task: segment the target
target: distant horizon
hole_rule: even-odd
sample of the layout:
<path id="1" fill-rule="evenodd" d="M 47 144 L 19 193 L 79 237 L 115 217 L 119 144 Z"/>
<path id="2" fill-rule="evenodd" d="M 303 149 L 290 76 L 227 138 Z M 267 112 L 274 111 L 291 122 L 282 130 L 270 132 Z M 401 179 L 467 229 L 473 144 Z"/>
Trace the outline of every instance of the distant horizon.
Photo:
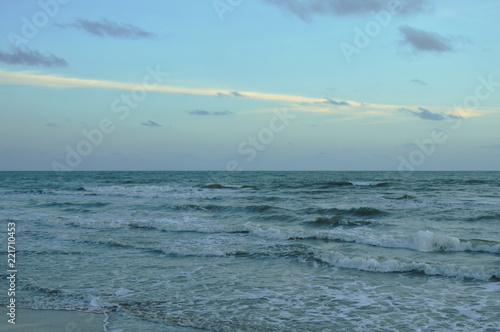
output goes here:
<path id="1" fill-rule="evenodd" d="M 500 170 L 423 170 L 407 171 L 401 172 L 397 170 L 244 170 L 238 171 L 216 170 L 82 170 L 64 171 L 42 170 L 0 170 L 0 172 L 49 172 L 59 174 L 73 173 L 84 172 L 226 172 L 230 173 L 271 172 L 390 172 L 405 173 L 432 172 L 500 172 Z"/>

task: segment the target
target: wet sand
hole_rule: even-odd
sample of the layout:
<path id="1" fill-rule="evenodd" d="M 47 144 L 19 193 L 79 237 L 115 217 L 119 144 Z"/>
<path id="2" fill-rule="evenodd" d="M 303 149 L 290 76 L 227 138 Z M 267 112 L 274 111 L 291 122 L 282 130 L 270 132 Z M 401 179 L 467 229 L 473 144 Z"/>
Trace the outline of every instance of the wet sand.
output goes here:
<path id="1" fill-rule="evenodd" d="M 3 306 L 0 310 L 1 323 L 0 321 L 0 331 L 33 332 L 94 332 L 103 331 L 103 321 L 105 316 L 101 314 L 86 313 L 74 311 L 46 310 L 16 309 L 16 324 L 12 324 L 8 323 L 9 316 L 7 314 L 7 309 Z"/>

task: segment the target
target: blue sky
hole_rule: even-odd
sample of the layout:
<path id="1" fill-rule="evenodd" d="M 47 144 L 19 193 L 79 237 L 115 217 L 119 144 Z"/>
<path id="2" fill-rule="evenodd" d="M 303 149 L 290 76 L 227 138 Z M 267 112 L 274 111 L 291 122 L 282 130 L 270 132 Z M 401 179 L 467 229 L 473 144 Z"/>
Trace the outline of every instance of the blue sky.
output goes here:
<path id="1" fill-rule="evenodd" d="M 243 0 L 125 1 L 29 0 L 14 2 L 0 1 L 0 117 L 0 170 L 406 170 L 500 170 L 500 38 L 500 3 L 495 0 L 466 1 L 462 0 Z"/>

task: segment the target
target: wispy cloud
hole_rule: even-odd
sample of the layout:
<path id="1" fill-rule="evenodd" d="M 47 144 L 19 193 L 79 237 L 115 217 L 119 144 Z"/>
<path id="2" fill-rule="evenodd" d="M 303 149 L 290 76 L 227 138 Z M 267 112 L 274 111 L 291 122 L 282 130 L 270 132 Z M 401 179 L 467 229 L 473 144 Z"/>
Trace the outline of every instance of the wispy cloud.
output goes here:
<path id="1" fill-rule="evenodd" d="M 427 120 L 442 121 L 448 119 L 458 119 L 462 117 L 458 116 L 459 115 L 448 114 L 434 113 L 425 108 L 419 107 L 417 111 L 405 108 L 400 108 L 399 111 L 404 112 L 406 112 L 413 115 L 414 116 L 423 120 Z"/>
<path id="2" fill-rule="evenodd" d="M 67 66 L 67 62 L 62 58 L 57 57 L 53 54 L 45 55 L 35 50 L 27 49 L 29 48 L 22 49 L 18 48 L 14 48 L 11 52 L 6 52 L 0 51 L 0 62 L 17 65 L 18 64 L 34 66 L 51 67 L 58 67 Z"/>
<path id="3" fill-rule="evenodd" d="M 151 120 L 150 120 L 146 122 L 142 122 L 141 125 L 151 127 L 161 127 L 163 126 Z"/>
<path id="4" fill-rule="evenodd" d="M 293 14 L 306 21 L 310 20 L 313 15 L 332 15 L 339 16 L 346 15 L 367 14 L 389 8 L 390 1 L 384 0 L 265 0 L 263 1 L 279 7 L 284 10 Z M 412 14 L 425 10 L 427 0 L 401 0 L 396 3 L 398 12 L 402 14 Z"/>
<path id="5" fill-rule="evenodd" d="M 424 86 L 429 84 L 428 83 L 422 80 L 418 79 L 413 79 L 409 81 L 409 82 L 420 85 Z"/>
<path id="6" fill-rule="evenodd" d="M 29 72 L 11 72 L 0 70 L 0 83 L 30 85 L 48 86 L 57 87 L 80 87 L 103 88 L 109 89 L 132 90 L 137 89 L 137 83 L 132 83 L 118 82 L 110 81 L 73 78 L 51 75 L 36 74 Z M 181 94 L 217 96 L 221 93 L 229 95 L 234 91 L 224 91 L 220 89 L 206 89 L 190 88 L 162 85 L 148 85 L 143 88 L 148 91 Z M 325 100 L 324 98 L 314 98 L 296 95 L 272 94 L 259 92 L 245 91 L 238 92 L 247 98 L 254 99 L 300 103 L 312 103 L 321 102 Z M 360 104 L 355 102 L 349 102 L 352 104 Z"/>
<path id="7" fill-rule="evenodd" d="M 453 40 L 449 37 L 445 37 L 437 33 L 426 31 L 406 25 L 404 26 L 400 26 L 399 29 L 403 36 L 403 42 L 411 46 L 414 50 L 418 51 L 435 52 L 449 52 L 454 50 L 453 45 Z"/>
<path id="8" fill-rule="evenodd" d="M 46 122 L 46 126 L 52 128 L 60 127 L 56 124 L 54 123 L 49 123 L 51 122 L 47 123 Z"/>
<path id="9" fill-rule="evenodd" d="M 148 85 L 142 86 L 134 83 L 74 78 L 43 74 L 36 74 L 32 72 L 11 72 L 0 69 L 0 84 L 13 84 L 39 86 L 66 88 L 73 88 L 80 87 L 101 89 L 134 90 L 139 87 L 147 91 L 172 94 L 182 94 L 204 96 L 217 96 L 221 93 L 229 95 L 235 90 L 208 89 L 192 88 L 162 85 Z M 252 100 L 277 101 L 286 103 L 287 109 L 299 112 L 326 113 L 342 113 L 354 117 L 376 117 L 385 116 L 394 117 L 394 112 L 402 108 L 411 108 L 411 106 L 401 105 L 382 104 L 368 103 L 348 100 L 335 102 L 340 103 L 349 103 L 341 107 L 332 108 L 326 103 L 327 99 L 295 95 L 276 94 L 250 91 L 240 91 L 241 94 L 245 96 L 245 100 Z M 488 111 L 476 109 L 472 110 L 461 109 L 453 112 L 463 117 L 470 117 L 484 115 L 492 112 L 495 110 Z M 272 112 L 276 109 L 271 108 L 261 108 L 256 112 Z M 227 111 L 223 111 L 213 115 L 228 115 Z M 449 108 L 443 107 L 439 107 L 445 113 Z"/>
<path id="10" fill-rule="evenodd" d="M 188 113 L 192 115 L 205 116 L 213 115 L 215 116 L 219 116 L 230 115 L 234 113 L 232 112 L 227 110 L 223 111 L 220 111 L 210 112 L 206 110 L 204 110 L 198 109 L 200 110 L 196 110 L 188 111 Z"/>
<path id="11" fill-rule="evenodd" d="M 345 101 L 337 101 L 330 98 L 326 98 L 326 100 L 322 102 L 328 104 L 330 104 L 336 106 L 347 106 L 352 105 L 349 102 Z"/>
<path id="12" fill-rule="evenodd" d="M 225 92 L 221 92 L 217 93 L 217 96 L 220 97 L 244 97 L 246 96 L 237 91 L 230 91 L 229 93 Z"/>
<path id="13" fill-rule="evenodd" d="M 154 36 L 154 34 L 134 25 L 110 21 L 105 19 L 97 20 L 89 20 L 78 18 L 73 22 L 66 24 L 58 24 L 58 27 L 63 28 L 75 28 L 97 36 L 103 37 L 107 36 L 117 38 L 133 39 L 146 38 L 150 38 Z"/>

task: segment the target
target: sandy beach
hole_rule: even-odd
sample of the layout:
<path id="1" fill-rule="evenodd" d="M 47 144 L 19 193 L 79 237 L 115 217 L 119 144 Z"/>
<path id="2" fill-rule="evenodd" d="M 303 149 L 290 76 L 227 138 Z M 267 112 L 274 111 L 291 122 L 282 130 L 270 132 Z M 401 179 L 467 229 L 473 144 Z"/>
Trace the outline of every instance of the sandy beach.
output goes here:
<path id="1" fill-rule="evenodd" d="M 103 331 L 103 325 L 104 315 L 100 314 L 87 313 L 74 311 L 46 310 L 16 309 L 16 316 L 15 325 L 7 322 L 7 311 L 5 307 L 0 308 L 0 315 L 2 318 L 0 325 L 0 331 L 33 332 L 33 331 L 42 332 L 78 332 L 90 332 Z"/>

